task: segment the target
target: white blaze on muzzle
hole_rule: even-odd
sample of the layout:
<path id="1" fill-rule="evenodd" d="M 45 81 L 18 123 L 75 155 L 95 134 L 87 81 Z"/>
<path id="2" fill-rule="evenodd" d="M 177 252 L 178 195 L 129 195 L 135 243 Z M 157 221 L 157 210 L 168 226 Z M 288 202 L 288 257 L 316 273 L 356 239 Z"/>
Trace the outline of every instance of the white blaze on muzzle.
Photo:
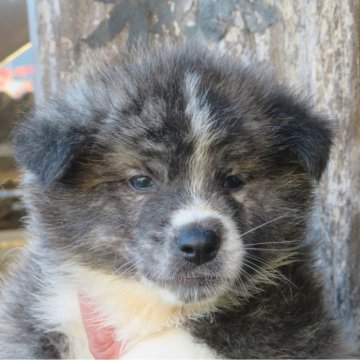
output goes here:
<path id="1" fill-rule="evenodd" d="M 240 267 L 242 262 L 244 252 L 242 240 L 239 232 L 234 221 L 228 216 L 212 208 L 206 201 L 197 200 L 192 204 L 179 209 L 173 213 L 170 221 L 170 225 L 174 234 L 176 234 L 184 228 L 206 228 L 210 226 L 209 230 L 218 231 L 215 229 L 211 228 L 211 223 L 214 222 L 218 223 L 222 229 L 221 243 L 220 244 L 219 251 L 226 260 L 224 266 L 230 273 L 236 273 Z"/>

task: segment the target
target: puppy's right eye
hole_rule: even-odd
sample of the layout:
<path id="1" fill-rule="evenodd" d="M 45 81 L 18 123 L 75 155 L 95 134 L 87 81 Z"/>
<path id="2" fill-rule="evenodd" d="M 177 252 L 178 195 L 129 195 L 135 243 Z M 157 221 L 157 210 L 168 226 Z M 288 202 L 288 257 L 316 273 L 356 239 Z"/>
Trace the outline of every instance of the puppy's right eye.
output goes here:
<path id="1" fill-rule="evenodd" d="M 134 176 L 129 179 L 129 184 L 134 188 L 138 190 L 146 190 L 154 187 L 154 181 L 149 177 L 144 175 L 140 175 L 138 176 Z"/>

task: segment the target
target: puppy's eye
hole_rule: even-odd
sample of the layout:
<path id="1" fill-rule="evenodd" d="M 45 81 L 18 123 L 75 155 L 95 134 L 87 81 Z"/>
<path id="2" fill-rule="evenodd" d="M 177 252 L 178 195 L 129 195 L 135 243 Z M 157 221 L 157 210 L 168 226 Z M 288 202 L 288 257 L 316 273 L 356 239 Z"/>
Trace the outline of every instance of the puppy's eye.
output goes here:
<path id="1" fill-rule="evenodd" d="M 154 181 L 149 177 L 144 175 L 140 175 L 138 176 L 134 176 L 129 179 L 129 182 L 132 187 L 138 190 L 144 190 L 149 189 L 154 187 Z"/>
<path id="2" fill-rule="evenodd" d="M 241 187 L 245 184 L 244 180 L 238 175 L 231 175 L 226 178 L 223 183 L 223 187 L 227 189 L 237 189 Z"/>

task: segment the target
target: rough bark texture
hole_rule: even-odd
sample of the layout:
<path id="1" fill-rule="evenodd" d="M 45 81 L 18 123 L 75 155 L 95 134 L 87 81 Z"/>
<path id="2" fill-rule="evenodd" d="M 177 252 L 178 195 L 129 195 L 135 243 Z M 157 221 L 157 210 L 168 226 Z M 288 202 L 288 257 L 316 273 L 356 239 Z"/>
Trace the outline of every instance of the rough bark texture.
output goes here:
<path id="1" fill-rule="evenodd" d="M 311 96 L 318 110 L 334 119 L 338 125 L 338 139 L 328 171 L 322 181 L 319 198 L 310 235 L 320 240 L 319 245 L 320 262 L 325 272 L 329 298 L 338 309 L 341 316 L 349 326 L 349 333 L 360 334 L 360 111 L 359 66 L 360 4 L 359 0 L 293 0 L 224 0 L 220 1 L 204 0 L 179 0 L 175 1 L 157 0 L 100 0 L 96 1 L 80 0 L 38 0 L 36 9 L 37 15 L 40 68 L 39 76 L 41 85 L 38 98 L 51 95 L 66 79 L 75 66 L 86 63 L 89 54 L 96 48 L 101 48 L 106 52 L 111 52 L 114 47 L 124 47 L 135 42 L 140 38 L 161 42 L 166 37 L 173 39 L 199 37 L 211 46 L 228 47 L 246 63 L 256 59 L 268 63 L 280 79 Z"/>

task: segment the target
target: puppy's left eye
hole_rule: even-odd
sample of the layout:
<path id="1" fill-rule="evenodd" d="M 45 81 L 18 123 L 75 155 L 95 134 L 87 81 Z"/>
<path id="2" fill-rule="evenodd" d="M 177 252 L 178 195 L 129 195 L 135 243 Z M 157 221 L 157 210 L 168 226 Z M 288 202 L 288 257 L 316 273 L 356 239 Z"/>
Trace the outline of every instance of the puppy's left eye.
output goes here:
<path id="1" fill-rule="evenodd" d="M 144 175 L 140 175 L 138 176 L 134 176 L 129 179 L 129 182 L 132 187 L 138 190 L 146 190 L 154 187 L 154 181 L 149 177 Z"/>
<path id="2" fill-rule="evenodd" d="M 244 185 L 245 183 L 245 181 L 238 175 L 231 175 L 226 178 L 223 183 L 223 187 L 230 190 L 233 189 L 238 189 Z"/>

